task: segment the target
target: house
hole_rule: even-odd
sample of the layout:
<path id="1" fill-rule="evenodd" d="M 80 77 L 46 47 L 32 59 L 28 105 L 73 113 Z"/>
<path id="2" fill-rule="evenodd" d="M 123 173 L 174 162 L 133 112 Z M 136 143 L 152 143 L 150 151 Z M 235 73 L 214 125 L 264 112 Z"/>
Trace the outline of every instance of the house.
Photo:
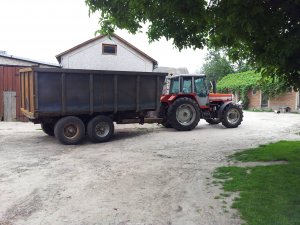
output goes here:
<path id="1" fill-rule="evenodd" d="M 294 112 L 299 110 L 300 108 L 300 92 L 296 92 L 291 89 L 293 88 L 289 88 L 286 92 L 281 94 L 274 97 L 269 97 L 261 91 L 256 89 L 252 89 L 248 91 L 249 104 L 248 107 L 250 109 L 260 109 L 279 110 L 283 112 Z"/>
<path id="2" fill-rule="evenodd" d="M 20 57 L 9 55 L 4 51 L 0 51 L 0 121 L 16 121 L 14 120 L 23 121 L 28 120 L 21 114 L 20 109 L 20 88 L 19 69 L 26 67 L 32 66 L 43 67 L 59 67 L 59 65 L 48 63 L 38 61 Z"/>
<path id="3" fill-rule="evenodd" d="M 107 70 L 134 71 L 152 72 L 157 65 L 157 61 L 152 58 L 116 34 L 112 34 L 111 36 L 105 35 L 101 35 L 89 40 L 82 43 L 76 46 L 57 55 L 56 57 L 58 61 L 63 68 L 82 69 Z"/>
<path id="4" fill-rule="evenodd" d="M 292 87 L 285 89 L 283 85 L 278 81 L 273 82 L 269 81 L 262 83 L 258 82 L 261 80 L 261 75 L 252 71 L 247 71 L 242 73 L 230 74 L 222 78 L 218 83 L 218 90 L 222 92 L 232 93 L 234 96 L 234 101 L 237 102 L 241 100 L 244 104 L 245 108 L 249 109 L 270 110 L 279 110 L 283 112 L 299 112 L 300 106 L 300 95 L 299 91 L 295 92 Z"/>

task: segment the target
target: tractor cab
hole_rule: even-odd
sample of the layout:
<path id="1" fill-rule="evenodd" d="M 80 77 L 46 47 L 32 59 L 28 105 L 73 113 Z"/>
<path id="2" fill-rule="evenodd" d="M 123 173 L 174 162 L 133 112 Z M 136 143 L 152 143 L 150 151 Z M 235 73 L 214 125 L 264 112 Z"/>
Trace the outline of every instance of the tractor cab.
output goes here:
<path id="1" fill-rule="evenodd" d="M 196 93 L 204 97 L 208 95 L 208 91 L 206 83 L 206 76 L 204 75 L 178 75 L 170 78 L 169 77 L 170 86 L 169 90 L 169 94 L 190 93 Z"/>
<path id="2" fill-rule="evenodd" d="M 200 106 L 207 106 L 209 102 L 209 91 L 207 87 L 206 80 L 206 76 L 204 75 L 177 75 L 169 78 L 168 83 L 168 90 L 166 94 L 169 95 L 180 95 L 178 96 L 192 95 L 194 99 L 195 97 Z"/>
<path id="3" fill-rule="evenodd" d="M 168 78 L 166 85 L 164 95 L 191 95 L 195 97 L 200 107 L 204 107 L 209 105 L 211 103 L 215 104 L 216 103 L 221 104 L 219 103 L 225 102 L 232 101 L 232 94 L 228 94 L 216 93 L 216 88 L 214 84 L 213 91 L 210 91 L 208 87 L 205 75 L 176 75 Z"/>

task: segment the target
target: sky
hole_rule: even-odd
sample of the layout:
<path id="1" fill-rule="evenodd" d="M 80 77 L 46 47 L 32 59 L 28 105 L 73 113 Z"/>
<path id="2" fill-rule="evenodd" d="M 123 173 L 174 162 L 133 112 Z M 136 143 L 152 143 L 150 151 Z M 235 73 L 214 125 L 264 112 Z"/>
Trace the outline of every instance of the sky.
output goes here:
<path id="1" fill-rule="evenodd" d="M 95 31 L 99 29 L 98 20 L 99 15 L 94 14 L 89 17 L 88 8 L 85 4 L 84 0 L 0 0 L 0 51 L 6 51 L 8 54 L 37 60 L 52 63 L 58 63 L 55 56 L 64 51 L 96 36 Z M 145 33 L 139 33 L 135 35 L 130 34 L 125 30 L 117 30 L 116 33 L 123 38 L 153 58 L 158 61 L 159 66 L 176 67 L 187 67 L 190 73 L 200 69 L 204 62 L 207 50 L 200 50 L 187 49 L 180 51 L 173 47 L 171 41 L 167 41 L 163 38 L 150 44 Z"/>

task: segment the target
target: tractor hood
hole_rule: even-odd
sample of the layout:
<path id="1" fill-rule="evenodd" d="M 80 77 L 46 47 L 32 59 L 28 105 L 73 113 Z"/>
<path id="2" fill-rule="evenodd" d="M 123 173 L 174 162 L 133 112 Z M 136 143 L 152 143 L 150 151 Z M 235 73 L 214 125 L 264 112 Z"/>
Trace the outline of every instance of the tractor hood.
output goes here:
<path id="1" fill-rule="evenodd" d="M 209 101 L 232 101 L 233 99 L 233 98 L 232 94 L 227 94 L 213 93 L 209 93 Z"/>

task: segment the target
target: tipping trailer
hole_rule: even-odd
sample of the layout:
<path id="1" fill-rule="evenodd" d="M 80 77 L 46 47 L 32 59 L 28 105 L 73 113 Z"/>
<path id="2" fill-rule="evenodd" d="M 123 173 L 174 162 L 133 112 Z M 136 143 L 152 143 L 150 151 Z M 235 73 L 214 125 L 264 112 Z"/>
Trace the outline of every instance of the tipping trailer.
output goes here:
<path id="1" fill-rule="evenodd" d="M 160 98 L 166 75 L 166 73 L 114 71 L 88 70 L 45 68 L 30 67 L 20 70 L 21 88 L 21 110 L 32 122 L 41 124 L 43 131 L 49 135 L 54 136 L 61 142 L 65 144 L 77 144 L 82 141 L 86 133 L 93 142 L 101 142 L 109 140 L 112 136 L 114 132 L 114 126 L 113 122 L 120 123 L 154 123 L 162 122 L 162 118 L 146 118 L 148 111 L 157 111 L 160 107 Z"/>
<path id="2" fill-rule="evenodd" d="M 207 87 L 205 75 L 180 75 L 169 78 L 170 88 L 168 92 L 161 95 L 167 73 L 87 70 L 34 68 L 20 69 L 21 89 L 21 110 L 33 123 L 40 123 L 43 130 L 46 134 L 54 136 L 64 144 L 79 144 L 87 134 L 92 142 L 103 142 L 108 140 L 114 135 L 114 122 L 121 124 L 128 123 L 159 123 L 168 128 L 173 128 L 180 131 L 187 131 L 192 130 L 197 126 L 200 119 L 204 119 L 211 124 L 216 124 L 220 123 L 227 128 L 237 128 L 243 120 L 242 106 L 232 102 L 233 98 L 231 94 L 210 93 Z M 149 111 L 157 111 L 157 116 L 153 118 L 146 118 Z"/>

